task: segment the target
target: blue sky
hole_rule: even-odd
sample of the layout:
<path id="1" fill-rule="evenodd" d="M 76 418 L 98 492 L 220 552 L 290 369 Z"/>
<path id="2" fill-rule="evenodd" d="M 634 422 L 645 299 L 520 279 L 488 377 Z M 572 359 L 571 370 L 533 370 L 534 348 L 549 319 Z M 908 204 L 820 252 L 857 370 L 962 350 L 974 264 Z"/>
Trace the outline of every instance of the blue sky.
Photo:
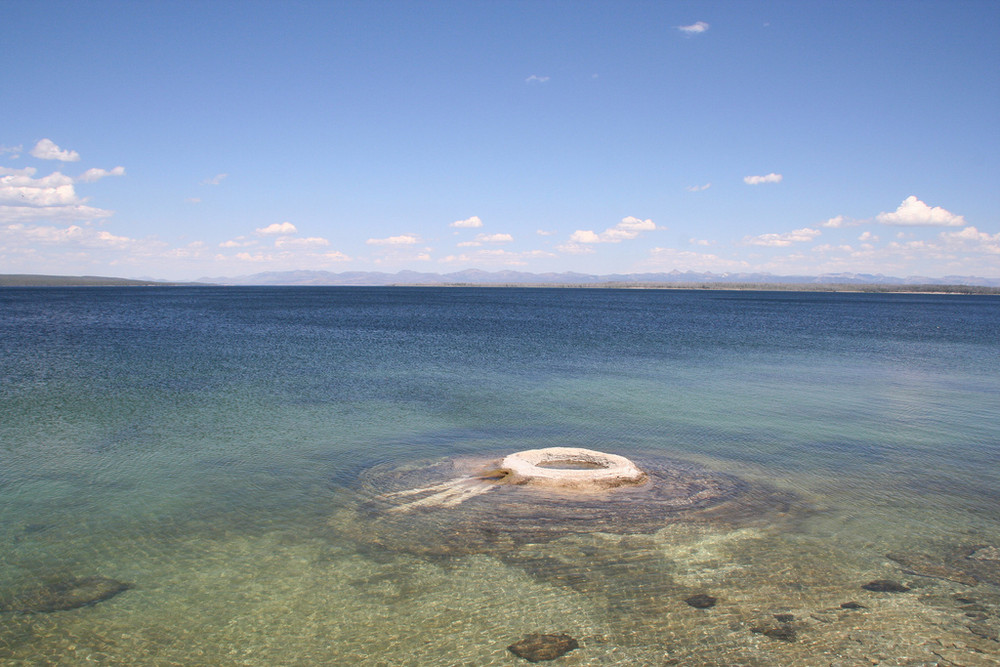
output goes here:
<path id="1" fill-rule="evenodd" d="M 451 272 L 467 268 L 600 273 L 684 270 L 786 274 L 856 272 L 896 275 L 1000 277 L 1000 2 L 878 2 L 859 2 L 5 2 L 0 84 L 0 273 L 91 274 L 182 279 L 295 269 Z"/>

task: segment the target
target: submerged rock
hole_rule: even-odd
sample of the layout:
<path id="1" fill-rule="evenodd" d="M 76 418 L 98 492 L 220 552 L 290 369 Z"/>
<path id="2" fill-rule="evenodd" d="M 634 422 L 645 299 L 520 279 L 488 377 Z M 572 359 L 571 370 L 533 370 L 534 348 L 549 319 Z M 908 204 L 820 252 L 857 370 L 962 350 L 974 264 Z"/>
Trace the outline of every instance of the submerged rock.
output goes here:
<path id="1" fill-rule="evenodd" d="M 553 660 L 579 647 L 578 641 L 566 634 L 532 634 L 509 646 L 508 650 L 519 657 L 533 663 L 544 661 Z"/>
<path id="2" fill-rule="evenodd" d="M 35 613 L 44 613 L 74 609 L 95 604 L 113 597 L 130 588 L 131 584 L 100 576 L 93 576 L 81 578 L 69 578 L 22 592 L 8 598 L 0 599 L 0 612 Z"/>
<path id="3" fill-rule="evenodd" d="M 995 546 L 984 546 L 977 548 L 968 555 L 967 558 L 980 561 L 1000 561 L 1000 549 Z"/>
<path id="4" fill-rule="evenodd" d="M 997 642 L 1000 642 L 1000 631 L 996 628 L 980 623 L 968 625 L 970 632 L 979 637 Z"/>
<path id="5" fill-rule="evenodd" d="M 867 609 L 864 605 L 858 604 L 860 603 L 853 601 L 841 603 L 840 608 L 848 610 L 852 610 Z"/>
<path id="6" fill-rule="evenodd" d="M 890 553 L 886 556 L 900 564 L 905 574 L 943 579 L 969 586 L 985 583 L 1000 586 L 1000 548 L 992 545 L 967 545 L 925 545 L 926 553 L 912 552 Z"/>
<path id="7" fill-rule="evenodd" d="M 923 554 L 913 553 L 888 553 L 887 557 L 903 566 L 903 573 L 912 575 L 947 580 L 969 586 L 977 584 L 975 577 L 963 570 Z"/>
<path id="8" fill-rule="evenodd" d="M 751 628 L 751 632 L 769 637 L 769 638 L 788 642 L 794 642 L 797 637 L 797 633 L 794 627 L 786 623 L 778 625 L 759 626 Z"/>
<path id="9" fill-rule="evenodd" d="M 701 609 L 705 609 L 713 607 L 717 603 L 717 598 L 711 596 L 706 594 L 696 594 L 685 599 L 684 602 L 693 607 Z"/>
<path id="10" fill-rule="evenodd" d="M 776 620 L 783 624 L 791 622 L 795 620 L 795 615 L 788 613 L 780 613 L 773 615 Z"/>
<path id="11" fill-rule="evenodd" d="M 910 588 L 898 582 L 890 580 L 874 580 L 862 586 L 863 589 L 875 592 L 884 592 L 895 593 L 906 592 L 910 590 Z"/>

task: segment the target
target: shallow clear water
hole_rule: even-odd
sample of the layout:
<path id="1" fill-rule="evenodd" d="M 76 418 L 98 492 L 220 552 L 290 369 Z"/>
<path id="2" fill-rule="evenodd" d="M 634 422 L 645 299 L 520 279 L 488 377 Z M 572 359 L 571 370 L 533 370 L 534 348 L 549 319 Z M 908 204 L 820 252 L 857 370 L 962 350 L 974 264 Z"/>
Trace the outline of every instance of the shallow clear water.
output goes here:
<path id="1" fill-rule="evenodd" d="M 1000 301 L 996 297 L 635 290 L 408 288 L 21 288 L 0 290 L 0 601 L 70 577 L 105 576 L 134 586 L 92 606 L 46 613 L 0 612 L 0 660 L 14 664 L 451 665 L 527 664 L 506 648 L 529 633 L 569 633 L 581 644 L 555 664 L 855 665 L 994 664 L 1000 657 L 1000 566 L 984 548 L 1000 545 Z M 358 506 L 379 492 L 377 470 L 415 469 L 440 462 L 549 446 L 571 446 L 693 463 L 793 499 L 787 508 L 748 509 L 725 520 L 694 514 L 652 533 L 629 531 L 627 516 L 614 531 L 570 531 L 494 549 L 442 547 L 462 505 L 415 514 L 411 534 L 387 536 Z M 762 634 L 783 613 L 793 614 L 794 642 Z M 907 593 L 872 593 L 860 587 L 873 579 L 894 579 L 912 588 Z M 683 601 L 696 592 L 719 598 L 716 607 L 696 610 Z"/>

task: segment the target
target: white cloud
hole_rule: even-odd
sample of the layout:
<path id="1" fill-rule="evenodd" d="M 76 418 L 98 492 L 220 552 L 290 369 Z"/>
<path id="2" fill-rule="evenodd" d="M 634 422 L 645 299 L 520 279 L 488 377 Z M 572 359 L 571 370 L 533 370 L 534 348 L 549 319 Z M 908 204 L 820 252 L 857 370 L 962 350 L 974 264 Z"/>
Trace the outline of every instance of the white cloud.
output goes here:
<path id="1" fill-rule="evenodd" d="M 218 185 L 229 176 L 227 173 L 219 173 L 213 177 L 205 179 L 202 183 L 204 185 Z"/>
<path id="2" fill-rule="evenodd" d="M 58 172 L 39 178 L 32 177 L 35 171 L 32 167 L 20 170 L 3 169 L 0 174 L 0 202 L 21 206 L 48 206 L 71 205 L 82 202 L 77 198 L 73 185 L 73 179 Z"/>
<path id="3" fill-rule="evenodd" d="M 265 227 L 255 229 L 256 233 L 263 235 L 287 235 L 296 233 L 297 229 L 292 223 L 286 221 L 281 223 L 273 223 Z"/>
<path id="4" fill-rule="evenodd" d="M 773 172 L 763 176 L 757 175 L 744 177 L 744 183 L 751 185 L 757 185 L 767 183 L 778 183 L 782 181 L 783 177 L 781 174 L 773 173 Z"/>
<path id="5" fill-rule="evenodd" d="M 864 231 L 857 239 L 863 242 L 870 243 L 878 242 L 879 238 L 878 236 L 869 231 Z"/>
<path id="6" fill-rule="evenodd" d="M 195 204 L 201 203 L 202 199 L 197 197 L 194 197 L 190 198 L 186 198 L 184 201 L 188 203 Z"/>
<path id="7" fill-rule="evenodd" d="M 61 149 L 53 142 L 46 138 L 39 141 L 30 152 L 31 155 L 39 159 L 56 160 L 67 162 L 75 162 L 80 160 L 80 155 L 75 151 Z"/>
<path id="8" fill-rule="evenodd" d="M 613 243 L 636 238 L 641 232 L 654 230 L 658 229 L 651 219 L 643 220 L 630 216 L 625 218 L 617 225 L 598 234 L 591 230 L 577 230 L 572 233 L 569 239 L 569 244 L 561 248 L 572 248 L 567 252 L 580 252 L 574 246 L 578 244 L 591 244 L 609 242 Z"/>
<path id="9" fill-rule="evenodd" d="M 691 245 L 706 246 L 710 246 L 714 244 L 714 242 L 709 240 L 692 238 L 688 240 Z"/>
<path id="10" fill-rule="evenodd" d="M 525 79 L 525 82 L 531 84 L 539 84 L 547 82 L 550 80 L 550 76 L 539 76 L 533 74 Z"/>
<path id="11" fill-rule="evenodd" d="M 118 166 L 109 171 L 98 168 L 92 168 L 87 170 L 76 179 L 77 182 L 87 182 L 85 183 L 95 182 L 107 176 L 121 176 L 125 174 L 125 170 L 123 166 Z"/>
<path id="12" fill-rule="evenodd" d="M 688 192 L 698 192 L 706 190 L 711 187 L 711 183 L 707 183 L 703 185 L 689 186 L 685 188 Z"/>
<path id="13" fill-rule="evenodd" d="M 473 216 L 463 220 L 458 220 L 453 222 L 448 226 L 455 228 L 478 228 L 483 226 L 481 219 L 477 216 Z"/>
<path id="14" fill-rule="evenodd" d="M 0 145 L 0 155 L 9 154 L 12 159 L 16 159 L 20 157 L 20 153 L 24 150 L 22 145 L 14 146 L 8 146 Z"/>
<path id="15" fill-rule="evenodd" d="M 686 34 L 691 35 L 704 33 L 709 29 L 710 25 L 703 21 L 699 21 L 693 24 L 685 26 L 678 26 L 677 29 Z"/>
<path id="16" fill-rule="evenodd" d="M 490 235 L 482 234 L 477 235 L 476 240 L 485 243 L 499 243 L 512 242 L 513 238 L 512 235 L 505 233 L 499 233 Z"/>
<path id="17" fill-rule="evenodd" d="M 966 224 L 963 216 L 955 215 L 940 207 L 932 208 L 916 197 L 911 195 L 904 200 L 894 212 L 888 213 L 884 212 L 876 216 L 876 220 L 882 224 L 900 226 L 961 226 Z"/>
<path id="18" fill-rule="evenodd" d="M 555 232 L 541 229 L 537 229 L 539 230 L 536 230 L 536 234 L 542 236 L 550 236 L 555 234 Z"/>
<path id="19" fill-rule="evenodd" d="M 840 228 L 848 224 L 847 219 L 843 215 L 840 215 L 830 218 L 826 221 L 820 224 L 821 227 L 830 228 Z"/>
<path id="20" fill-rule="evenodd" d="M 807 228 L 802 228 L 791 232 L 763 234 L 755 237 L 745 237 L 744 243 L 751 245 L 774 247 L 785 247 L 797 243 L 811 241 L 822 233 L 818 230 Z"/>
<path id="21" fill-rule="evenodd" d="M 419 239 L 417 236 L 409 234 L 403 234 L 405 235 L 394 236 L 381 239 L 370 238 L 365 242 L 370 245 L 410 245 L 418 243 Z"/>
<path id="22" fill-rule="evenodd" d="M 630 216 L 623 219 L 616 227 L 620 229 L 635 231 L 651 231 L 657 229 L 654 223 L 649 219 L 643 220 Z"/>
<path id="23" fill-rule="evenodd" d="M 0 167 L 0 222 L 23 222 L 43 220 L 56 221 L 71 221 L 94 220 L 111 216 L 114 212 L 85 205 L 86 199 L 79 198 L 75 192 L 73 179 L 57 171 L 43 177 L 35 178 L 36 169 L 30 167 L 21 169 Z"/>
<path id="24" fill-rule="evenodd" d="M 289 237 L 281 237 L 275 240 L 275 247 L 280 248 L 299 248 L 325 246 L 329 246 L 330 242 L 326 239 L 321 237 L 295 238 Z"/>
<path id="25" fill-rule="evenodd" d="M 572 233 L 569 240 L 573 243 L 599 243 L 601 240 L 600 236 L 591 230 L 578 230 Z"/>

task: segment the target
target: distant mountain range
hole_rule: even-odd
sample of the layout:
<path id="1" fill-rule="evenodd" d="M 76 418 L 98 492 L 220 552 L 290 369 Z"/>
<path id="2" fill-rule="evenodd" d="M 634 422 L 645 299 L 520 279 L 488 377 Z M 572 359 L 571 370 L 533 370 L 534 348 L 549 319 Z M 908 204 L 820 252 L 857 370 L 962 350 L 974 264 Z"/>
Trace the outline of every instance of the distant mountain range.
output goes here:
<path id="1" fill-rule="evenodd" d="M 408 271 L 394 273 L 374 272 L 350 272 L 304 271 L 267 272 L 237 277 L 200 278 L 197 282 L 230 285 L 317 285 L 338 286 L 433 285 L 581 285 L 716 285 L 728 284 L 755 285 L 867 285 L 884 286 L 955 285 L 1000 287 L 1000 279 L 964 276 L 948 276 L 941 278 L 914 276 L 903 278 L 874 274 L 843 273 L 808 276 L 801 275 L 783 276 L 764 273 L 738 273 L 684 272 L 611 274 L 601 275 L 570 272 L 554 273 L 534 273 L 514 271 L 487 271 L 470 269 L 446 274 Z"/>
<path id="2" fill-rule="evenodd" d="M 831 290 L 853 288 L 878 291 L 950 291 L 947 287 L 963 287 L 965 292 L 1000 292 L 1000 279 L 965 276 L 947 276 L 940 278 L 913 276 L 902 278 L 877 274 L 842 273 L 813 276 L 795 275 L 786 276 L 763 273 L 738 273 L 684 272 L 612 274 L 601 275 L 570 272 L 554 273 L 535 273 L 512 271 L 486 271 L 470 269 L 446 274 L 408 271 L 394 273 L 376 272 L 332 272 L 307 270 L 259 273 L 235 277 L 204 277 L 195 282 L 164 281 L 152 278 L 132 279 L 95 276 L 69 276 L 26 274 L 0 274 L 0 286 L 155 286 L 178 285 L 285 286 L 375 286 L 408 285 L 527 286 L 660 287 L 733 289 L 744 288 L 758 288 Z"/>

